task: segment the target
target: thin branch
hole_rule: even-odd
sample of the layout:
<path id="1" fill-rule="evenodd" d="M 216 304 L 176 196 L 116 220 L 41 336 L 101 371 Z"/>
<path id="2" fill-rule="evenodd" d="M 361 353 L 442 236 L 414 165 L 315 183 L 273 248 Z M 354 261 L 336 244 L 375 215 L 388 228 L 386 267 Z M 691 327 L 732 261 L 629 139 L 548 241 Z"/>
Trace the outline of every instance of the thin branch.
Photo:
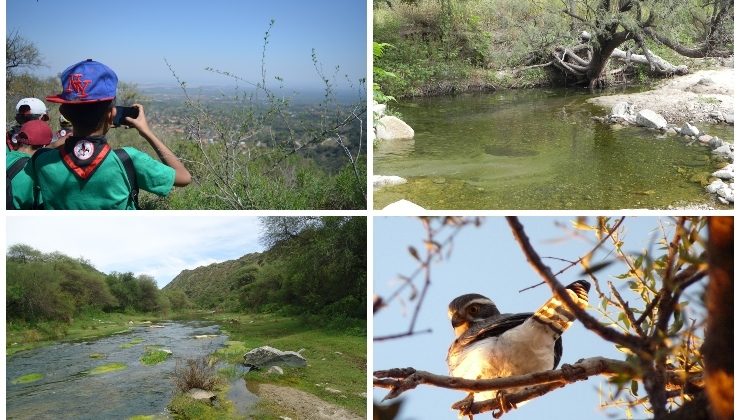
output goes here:
<path id="1" fill-rule="evenodd" d="M 626 347 L 645 360 L 651 360 L 652 356 L 646 349 L 646 342 L 639 337 L 622 333 L 616 330 L 604 326 L 597 320 L 573 302 L 563 285 L 554 277 L 549 267 L 544 264 L 532 245 L 517 217 L 508 215 L 507 219 L 515 239 L 520 246 L 529 263 L 550 287 L 555 295 L 561 300 L 584 326 L 606 340 Z"/>

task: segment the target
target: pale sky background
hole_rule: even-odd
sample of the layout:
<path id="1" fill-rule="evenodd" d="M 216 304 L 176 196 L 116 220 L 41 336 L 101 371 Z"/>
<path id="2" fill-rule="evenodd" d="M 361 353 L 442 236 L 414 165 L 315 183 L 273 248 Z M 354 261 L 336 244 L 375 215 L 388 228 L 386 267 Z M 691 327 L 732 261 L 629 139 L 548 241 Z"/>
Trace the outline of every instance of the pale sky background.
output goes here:
<path id="1" fill-rule="evenodd" d="M 25 213 L 18 216 L 6 213 L 6 248 L 14 244 L 23 243 L 46 253 L 57 251 L 74 258 L 83 257 L 88 260 L 100 271 L 107 273 L 114 271 L 149 275 L 155 278 L 160 289 L 183 270 L 238 258 L 249 253 L 260 252 L 265 249 L 259 242 L 261 227 L 257 217 L 249 217 L 212 212 L 195 215 L 177 212 L 149 213 L 133 215 L 127 212 L 45 212 L 41 218 L 41 213 Z"/>
<path id="2" fill-rule="evenodd" d="M 432 329 L 433 333 L 374 343 L 372 370 L 406 367 L 447 375 L 446 356 L 448 348 L 454 337 L 447 315 L 447 306 L 453 298 L 466 293 L 480 293 L 492 299 L 502 313 L 533 312 L 552 295 L 546 284 L 519 294 L 520 289 L 538 283 L 540 279 L 526 261 L 503 217 L 487 218 L 480 228 L 466 227 L 455 240 L 451 257 L 432 266 L 432 283 L 417 322 L 416 330 Z M 417 266 L 406 248 L 412 244 L 424 255 L 422 240 L 426 234 L 417 218 L 377 217 L 374 221 L 374 293 L 386 297 L 399 285 L 398 274 L 410 275 Z M 509 420 L 534 419 L 590 420 L 596 418 L 609 418 L 606 412 L 599 410 L 599 387 L 605 392 L 610 390 L 605 380 L 596 376 L 588 380 L 569 385 L 530 402 L 502 417 Z M 554 221 L 568 225 L 573 217 L 522 217 L 521 221 L 539 255 L 576 260 L 592 248 L 592 243 L 566 238 L 566 231 L 554 225 Z M 423 385 L 403 394 L 406 401 L 400 419 L 457 419 L 450 406 L 465 397 L 466 393 Z M 564 352 L 560 363 L 573 363 L 582 358 L 602 356 L 624 360 L 623 354 L 575 322 L 563 335 Z M 415 301 L 403 307 L 397 304 L 387 307 L 373 317 L 373 336 L 405 332 L 408 328 Z M 656 237 L 657 219 L 653 217 L 630 218 L 626 219 L 626 251 L 637 252 L 650 248 Z M 597 274 L 603 286 L 615 275 L 626 271 L 621 264 L 616 263 Z M 583 277 L 580 267 L 575 267 L 558 277 L 564 285 Z M 556 273 L 568 263 L 548 259 L 544 261 Z M 688 296 L 698 299 L 702 286 L 695 285 L 688 289 Z M 386 389 L 376 389 L 373 393 L 376 402 L 386 395 Z M 594 286 L 589 293 L 592 305 L 599 305 L 596 292 Z M 625 411 L 611 410 L 612 417 L 625 418 Z M 636 419 L 651 417 L 640 411 L 632 413 Z M 490 419 L 490 412 L 474 418 Z M 663 222 L 670 223 L 671 219 L 663 218 Z M 602 258 L 594 258 L 594 264 Z M 670 235 L 673 230 L 667 226 Z"/>
<path id="3" fill-rule="evenodd" d="M 286 86 L 297 89 L 319 89 L 323 87 L 310 61 L 313 47 L 328 76 L 336 66 L 340 67 L 340 77 L 346 74 L 355 83 L 366 75 L 366 2 L 362 0 L 273 0 L 269 1 L 239 0 L 128 0 L 121 2 L 90 0 L 67 1 L 51 0 L 8 0 L 6 4 L 6 34 L 16 31 L 36 45 L 47 68 L 41 68 L 34 72 L 41 76 L 56 76 L 73 63 L 90 58 L 112 67 L 122 81 L 138 83 L 143 87 L 150 83 L 177 85 L 165 63 L 165 57 L 188 86 L 211 85 L 233 85 L 231 79 L 204 71 L 207 66 L 230 72 L 254 82 L 258 81 L 264 34 L 271 19 L 275 19 L 267 51 L 267 75 L 284 77 Z"/>

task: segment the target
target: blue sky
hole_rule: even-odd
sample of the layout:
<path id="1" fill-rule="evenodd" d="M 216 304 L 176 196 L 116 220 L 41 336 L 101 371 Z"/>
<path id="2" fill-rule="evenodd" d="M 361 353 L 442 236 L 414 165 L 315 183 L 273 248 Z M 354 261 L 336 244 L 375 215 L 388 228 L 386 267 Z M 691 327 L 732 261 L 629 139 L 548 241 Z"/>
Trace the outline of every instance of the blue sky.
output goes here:
<path id="1" fill-rule="evenodd" d="M 366 75 L 366 2 L 358 0 L 274 0 L 270 1 L 236 0 L 129 0 L 122 2 L 91 0 L 66 1 L 52 0 L 8 0 L 6 10 L 6 32 L 16 31 L 36 45 L 48 67 L 34 72 L 42 76 L 56 76 L 70 65 L 87 58 L 102 62 L 117 72 L 120 80 L 142 84 L 160 83 L 176 84 L 164 61 L 165 57 L 182 79 L 192 86 L 233 84 L 228 78 L 204 71 L 207 66 L 231 72 L 251 81 L 258 81 L 264 34 L 271 19 L 275 19 L 267 54 L 267 75 L 284 77 L 286 86 L 294 88 L 321 89 L 321 83 L 311 63 L 311 50 L 315 47 L 320 61 L 329 75 L 336 66 L 340 66 L 340 76 L 347 74 L 354 83 Z"/>
<path id="2" fill-rule="evenodd" d="M 431 328 L 434 332 L 395 340 L 376 342 L 373 347 L 373 370 L 402 367 L 411 367 L 439 374 L 448 374 L 445 359 L 448 348 L 454 337 L 447 315 L 447 305 L 453 298 L 466 293 L 480 293 L 494 300 L 502 313 L 533 312 L 552 295 L 546 284 L 519 294 L 520 289 L 538 283 L 540 279 L 528 264 L 512 237 L 511 231 L 503 218 L 488 218 L 480 228 L 467 227 L 457 238 L 450 258 L 434 264 L 432 270 L 432 283 L 417 322 L 416 330 Z M 417 218 L 379 217 L 374 219 L 374 293 L 386 297 L 399 286 L 398 275 L 410 275 L 417 266 L 406 249 L 410 244 L 423 252 L 422 239 L 425 234 Z M 544 418 L 569 420 L 607 418 L 607 413 L 599 409 L 599 387 L 605 392 L 611 390 L 602 377 L 593 378 L 570 385 L 530 402 L 505 416 L 507 420 Z M 555 221 L 568 226 L 572 218 L 526 217 L 521 220 L 539 255 L 575 260 L 591 249 L 592 243 L 568 237 L 565 230 L 555 225 Z M 466 396 L 461 392 L 425 386 L 421 386 L 404 394 L 406 401 L 400 419 L 456 419 L 456 414 L 449 406 Z M 563 335 L 564 352 L 561 363 L 573 363 L 582 358 L 602 356 L 624 360 L 623 354 L 575 322 Z M 373 336 L 403 332 L 407 330 L 415 302 L 407 302 L 405 306 L 394 304 L 379 312 L 373 319 Z M 637 252 L 650 248 L 657 235 L 658 220 L 652 217 L 626 219 L 626 251 Z M 615 275 L 626 271 L 618 262 L 597 274 L 603 285 Z M 560 280 L 564 285 L 582 277 L 577 266 L 561 275 Z M 556 272 L 567 264 L 549 258 L 546 263 Z M 387 392 L 376 388 L 373 398 L 378 402 Z M 590 292 L 591 304 L 599 305 L 593 286 Z M 693 286 L 688 294 L 697 298 L 701 287 Z M 625 418 L 624 411 L 610 410 L 618 418 Z M 633 412 L 635 418 L 651 417 L 642 412 Z M 490 418 L 490 414 L 479 414 L 476 418 Z M 614 283 L 622 293 L 619 281 Z M 602 257 L 593 259 L 594 263 L 600 261 Z"/>
<path id="3" fill-rule="evenodd" d="M 57 251 L 72 257 L 83 257 L 88 260 L 99 270 L 106 273 L 113 271 L 152 275 L 161 288 L 183 270 L 238 258 L 246 254 L 261 251 L 265 248 L 259 243 L 260 225 L 257 217 L 226 215 L 212 212 L 195 215 L 177 212 L 138 214 L 134 217 L 126 212 L 95 213 L 79 212 L 50 212 L 40 217 L 36 215 L 6 215 L 6 242 L 8 246 L 22 242 L 46 253 Z"/>

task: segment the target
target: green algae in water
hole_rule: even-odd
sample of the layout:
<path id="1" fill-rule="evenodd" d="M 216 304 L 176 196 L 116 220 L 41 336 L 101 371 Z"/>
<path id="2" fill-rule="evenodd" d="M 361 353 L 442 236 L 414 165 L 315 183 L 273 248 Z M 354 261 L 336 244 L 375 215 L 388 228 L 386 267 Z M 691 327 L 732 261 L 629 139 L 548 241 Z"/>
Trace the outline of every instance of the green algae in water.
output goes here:
<path id="1" fill-rule="evenodd" d="M 143 342 L 144 340 L 141 338 L 134 338 L 128 343 L 122 344 L 120 347 L 120 348 L 125 349 L 131 348 L 132 347 Z"/>
<path id="2" fill-rule="evenodd" d="M 148 348 L 145 352 L 140 359 L 141 363 L 145 365 L 154 365 L 163 362 L 170 356 L 171 356 L 171 352 L 160 348 Z"/>
<path id="3" fill-rule="evenodd" d="M 381 208 L 397 200 L 406 199 L 428 209 L 651 209 L 669 208 L 679 203 L 707 204 L 720 209 L 731 207 L 716 203 L 704 189 L 704 177 L 715 170 L 710 151 L 703 146 L 686 144 L 679 136 L 665 136 L 658 132 L 636 127 L 629 127 L 616 131 L 610 126 L 590 120 L 592 116 L 604 116 L 608 111 L 585 102 L 591 93 L 556 89 L 534 90 L 415 99 L 395 105 L 416 132 L 415 140 L 404 142 L 404 149 L 396 149 L 393 143 L 377 145 L 374 160 L 375 174 L 401 176 L 409 181 L 405 184 L 381 188 L 374 193 L 375 208 Z M 732 142 L 732 132 L 725 132 L 719 137 Z"/>
<path id="4" fill-rule="evenodd" d="M 90 358 L 95 359 L 100 359 L 105 358 L 105 355 L 101 353 L 91 353 L 89 356 Z"/>
<path id="5" fill-rule="evenodd" d="M 95 368 L 91 370 L 84 372 L 91 375 L 105 374 L 106 373 L 127 369 L 127 365 L 123 363 L 109 363 L 111 364 L 102 365 Z"/>
<path id="6" fill-rule="evenodd" d="M 44 376 L 43 374 L 39 373 L 33 373 L 29 374 L 23 375 L 15 379 L 10 383 L 14 384 L 23 384 L 35 382 L 43 378 Z"/>

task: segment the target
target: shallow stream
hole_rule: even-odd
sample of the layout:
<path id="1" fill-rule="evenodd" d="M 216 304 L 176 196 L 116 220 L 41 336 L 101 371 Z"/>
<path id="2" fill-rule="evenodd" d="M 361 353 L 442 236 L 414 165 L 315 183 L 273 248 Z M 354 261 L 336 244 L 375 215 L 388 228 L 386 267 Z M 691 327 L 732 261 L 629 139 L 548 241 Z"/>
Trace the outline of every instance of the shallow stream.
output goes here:
<path id="1" fill-rule="evenodd" d="M 701 184 L 721 165 L 711 161 L 709 151 L 701 145 L 689 145 L 678 137 L 636 127 L 609 126 L 592 120 L 592 116 L 605 116 L 609 111 L 585 102 L 594 95 L 588 92 L 562 89 L 532 89 L 417 99 L 395 103 L 391 107 L 416 131 L 413 141 L 384 142 L 374 149 L 374 175 L 398 175 L 409 180 L 407 184 L 383 188 L 374 192 L 375 208 L 381 208 L 396 200 L 407 199 L 428 209 L 651 209 L 694 204 L 709 204 L 724 209 L 720 203 L 713 203 Z M 724 125 L 698 125 L 702 129 L 727 141 L 733 141 L 733 127 Z"/>
<path id="2" fill-rule="evenodd" d="M 174 386 L 170 376 L 174 369 L 176 359 L 195 358 L 209 354 L 222 347 L 227 338 L 220 333 L 218 326 L 195 322 L 181 323 L 161 323 L 161 327 L 147 326 L 136 327 L 130 332 L 87 342 L 57 344 L 16 354 L 6 361 L 6 401 L 7 419 L 58 419 L 71 418 L 80 419 L 127 418 L 137 415 L 166 415 L 166 407 L 173 396 Z M 162 363 L 146 366 L 139 361 L 147 346 L 155 346 L 172 350 L 172 356 Z M 124 363 L 126 369 L 97 374 L 86 373 L 95 368 L 114 363 Z M 12 383 L 20 377 L 38 372 L 44 376 L 40 380 L 28 383 Z M 207 338 L 194 338 L 202 335 L 213 335 Z"/>

